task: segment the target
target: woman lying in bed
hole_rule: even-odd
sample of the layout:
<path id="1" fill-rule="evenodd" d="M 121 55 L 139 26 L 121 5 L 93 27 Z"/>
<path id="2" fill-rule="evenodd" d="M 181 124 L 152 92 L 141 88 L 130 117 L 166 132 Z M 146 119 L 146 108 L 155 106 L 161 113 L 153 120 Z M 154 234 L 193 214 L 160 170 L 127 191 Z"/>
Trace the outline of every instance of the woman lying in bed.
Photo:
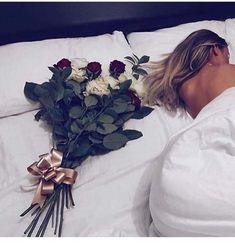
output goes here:
<path id="1" fill-rule="evenodd" d="M 154 71 L 146 78 L 146 82 L 148 93 L 147 102 L 150 104 L 158 104 L 163 106 L 170 111 L 175 111 L 179 108 L 187 111 L 194 119 L 202 109 L 206 105 L 225 90 L 230 87 L 235 86 L 235 65 L 229 64 L 229 53 L 226 41 L 215 33 L 208 30 L 200 30 L 192 33 L 174 49 L 174 51 L 161 61 L 154 63 L 152 67 Z"/>
<path id="2" fill-rule="evenodd" d="M 200 30 L 193 33 L 177 46 L 173 52 L 161 62 L 155 63 L 153 73 L 147 78 L 149 94 L 148 99 L 149 103 L 160 104 L 169 110 L 174 111 L 179 108 L 188 111 L 193 118 L 197 117 L 191 124 L 174 134 L 170 139 L 160 156 L 156 158 L 156 165 L 151 186 L 150 197 L 150 209 L 153 222 L 150 228 L 150 235 L 169 236 L 235 236 L 235 162 L 235 66 L 229 64 L 229 55 L 226 41 L 216 34 L 208 30 Z"/>

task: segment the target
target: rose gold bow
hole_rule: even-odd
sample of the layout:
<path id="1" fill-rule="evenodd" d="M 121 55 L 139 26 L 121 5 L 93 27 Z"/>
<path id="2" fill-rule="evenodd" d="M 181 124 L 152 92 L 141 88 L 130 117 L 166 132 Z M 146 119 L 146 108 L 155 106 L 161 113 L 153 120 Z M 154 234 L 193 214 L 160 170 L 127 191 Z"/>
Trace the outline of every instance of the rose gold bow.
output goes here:
<path id="1" fill-rule="evenodd" d="M 51 194 L 53 193 L 55 184 L 59 184 L 64 183 L 70 185 L 74 184 L 77 176 L 77 172 L 75 170 L 68 168 L 61 168 L 60 166 L 63 158 L 63 154 L 57 150 L 53 149 L 52 149 L 50 153 L 44 154 L 39 156 L 40 160 L 30 165 L 27 169 L 32 175 L 36 176 L 40 176 L 39 183 L 36 192 L 32 201 L 32 205 L 34 204 L 38 204 L 41 208 L 46 198 L 46 195 Z"/>

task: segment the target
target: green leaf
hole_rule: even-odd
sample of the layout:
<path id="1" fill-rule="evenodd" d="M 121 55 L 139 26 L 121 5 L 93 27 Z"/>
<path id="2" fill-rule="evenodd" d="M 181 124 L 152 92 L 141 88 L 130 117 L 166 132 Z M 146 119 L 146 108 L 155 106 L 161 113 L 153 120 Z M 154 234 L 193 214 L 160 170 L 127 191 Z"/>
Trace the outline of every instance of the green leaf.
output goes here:
<path id="1" fill-rule="evenodd" d="M 63 110 L 56 108 L 49 108 L 48 111 L 51 117 L 54 121 L 64 121 L 64 119 Z"/>
<path id="2" fill-rule="evenodd" d="M 48 69 L 53 73 L 53 77 L 56 81 L 60 76 L 60 72 L 57 68 L 53 67 L 48 67 Z"/>
<path id="3" fill-rule="evenodd" d="M 148 74 L 145 70 L 141 68 L 138 68 L 134 71 L 138 74 L 144 76 Z"/>
<path id="4" fill-rule="evenodd" d="M 40 97 L 39 100 L 41 104 L 47 108 L 53 108 L 54 107 L 54 103 L 51 97 L 49 96 L 42 96 L 44 97 Z"/>
<path id="5" fill-rule="evenodd" d="M 125 145 L 128 141 L 128 138 L 124 135 L 120 133 L 113 133 L 111 134 L 110 134 L 104 137 L 103 143 L 104 147 L 111 150 L 115 150 L 119 149 Z"/>
<path id="6" fill-rule="evenodd" d="M 103 142 L 103 138 L 104 136 L 96 132 L 91 132 L 90 135 L 94 138 L 98 140 L 102 140 Z"/>
<path id="7" fill-rule="evenodd" d="M 131 57 L 129 56 L 127 56 L 123 58 L 127 59 L 130 63 L 135 64 L 135 60 Z"/>
<path id="8" fill-rule="evenodd" d="M 71 86 L 73 90 L 76 95 L 79 96 L 81 93 L 81 87 L 79 83 L 75 81 L 71 80 L 67 81 L 66 83 L 70 88 Z"/>
<path id="9" fill-rule="evenodd" d="M 93 106 L 97 104 L 98 103 L 98 99 L 94 96 L 90 95 L 91 96 L 86 96 L 84 101 L 87 108 L 88 107 Z"/>
<path id="10" fill-rule="evenodd" d="M 134 140 L 139 138 L 143 136 L 143 135 L 140 131 L 128 129 L 126 130 L 125 130 L 121 133 L 124 135 L 129 139 L 127 140 Z"/>
<path id="11" fill-rule="evenodd" d="M 104 147 L 103 143 L 98 143 L 100 144 L 93 144 L 91 152 L 92 155 L 102 155 L 107 153 L 111 151 L 110 150 Z"/>
<path id="12" fill-rule="evenodd" d="M 26 82 L 25 86 L 24 87 L 24 93 L 27 98 L 32 100 L 34 101 L 38 101 L 38 97 L 34 92 L 35 87 L 39 85 L 38 84 L 30 82 Z"/>
<path id="13" fill-rule="evenodd" d="M 119 94 L 118 97 L 119 98 L 115 100 L 117 100 L 121 99 L 123 103 L 124 102 L 130 102 L 132 100 L 128 95 L 124 94 Z"/>
<path id="14" fill-rule="evenodd" d="M 137 60 L 137 64 L 138 63 L 140 59 L 137 57 L 139 56 L 137 56 L 133 53 L 134 58 Z"/>
<path id="15" fill-rule="evenodd" d="M 122 127 L 125 122 L 122 118 L 120 118 L 116 120 L 114 124 L 119 127 Z"/>
<path id="16" fill-rule="evenodd" d="M 134 113 L 135 112 L 127 112 L 129 113 L 125 113 L 120 116 L 120 117 L 124 122 L 129 120 L 131 117 L 132 119 L 132 117 Z"/>
<path id="17" fill-rule="evenodd" d="M 125 92 L 130 88 L 132 81 L 131 79 L 125 81 L 119 85 L 120 89 L 118 90 L 121 92 Z"/>
<path id="18" fill-rule="evenodd" d="M 69 144 L 68 153 L 72 153 L 70 152 L 74 151 L 74 149 L 76 145 L 75 140 L 73 142 L 72 140 Z"/>
<path id="19" fill-rule="evenodd" d="M 89 153 L 90 147 L 91 149 L 91 144 L 89 142 L 85 141 L 83 143 L 76 146 L 75 145 L 75 149 L 73 151 L 72 155 L 75 157 L 79 157 L 84 156 Z"/>
<path id="20" fill-rule="evenodd" d="M 132 117 L 134 119 L 141 119 L 150 114 L 154 109 L 150 107 L 144 106 L 139 109 L 140 110 L 135 111 Z"/>
<path id="21" fill-rule="evenodd" d="M 48 96 L 49 94 L 48 90 L 42 87 L 42 85 L 36 85 L 34 89 L 34 94 L 35 94 L 39 97 Z"/>
<path id="22" fill-rule="evenodd" d="M 70 105 L 70 101 L 71 102 L 73 97 L 75 97 L 74 92 L 70 89 L 65 89 L 64 91 L 64 95 L 63 100 L 66 105 Z"/>
<path id="23" fill-rule="evenodd" d="M 132 67 L 132 71 L 135 72 L 136 72 L 136 71 L 138 67 L 138 65 L 133 65 Z"/>
<path id="24" fill-rule="evenodd" d="M 145 55 L 141 57 L 138 63 L 139 64 L 141 64 L 149 62 L 150 57 Z"/>
<path id="25" fill-rule="evenodd" d="M 119 113 L 115 112 L 116 111 L 111 108 L 109 108 L 105 110 L 105 114 L 107 114 L 113 117 L 114 121 L 115 120 L 118 118 L 118 114 Z"/>
<path id="26" fill-rule="evenodd" d="M 104 95 L 101 97 L 99 97 L 101 100 L 103 106 L 108 106 L 110 102 L 110 97 L 108 95 Z M 110 85 L 109 85 L 111 89 L 112 89 Z"/>
<path id="27" fill-rule="evenodd" d="M 67 131 L 63 126 L 55 125 L 53 129 L 54 133 L 58 135 L 60 135 L 66 137 L 67 135 Z"/>
<path id="28" fill-rule="evenodd" d="M 119 95 L 116 99 L 115 98 L 113 102 L 116 103 L 128 103 L 129 100 L 127 100 L 125 95 L 121 95 L 123 96 Z"/>
<path id="29" fill-rule="evenodd" d="M 103 137 L 99 138 L 93 136 L 93 134 L 90 134 L 88 138 L 89 138 L 90 141 L 94 144 L 99 144 L 103 142 Z"/>
<path id="30" fill-rule="evenodd" d="M 104 135 L 109 134 L 113 132 L 119 128 L 115 125 L 113 124 L 103 124 L 98 126 L 96 131 L 99 133 Z"/>
<path id="31" fill-rule="evenodd" d="M 70 129 L 73 133 L 80 134 L 82 130 L 81 129 L 78 125 L 76 121 L 72 122 L 72 123 L 70 127 Z"/>
<path id="32" fill-rule="evenodd" d="M 99 122 L 106 123 L 113 123 L 114 122 L 114 118 L 110 115 L 106 114 L 101 114 L 98 119 Z"/>
<path id="33" fill-rule="evenodd" d="M 56 102 L 57 102 L 64 98 L 64 92 L 65 94 L 64 90 L 65 91 L 64 87 L 60 84 L 57 84 L 56 89 Z"/>
<path id="34" fill-rule="evenodd" d="M 36 121 L 39 121 L 41 118 L 47 111 L 46 109 L 42 109 L 38 111 L 35 115 L 36 116 L 34 116 Z"/>
<path id="35" fill-rule="evenodd" d="M 82 115 L 84 111 L 85 110 L 81 107 L 79 106 L 76 106 L 72 107 L 69 111 L 69 116 L 74 119 L 80 118 Z"/>
<path id="36" fill-rule="evenodd" d="M 68 77 L 69 77 L 72 72 L 72 68 L 71 67 L 68 67 L 64 68 L 61 74 L 61 77 L 64 82 Z"/>
<path id="37" fill-rule="evenodd" d="M 92 123 L 88 125 L 85 130 L 91 132 L 92 131 L 96 131 L 97 126 L 96 123 Z"/>
<path id="38" fill-rule="evenodd" d="M 99 111 L 93 110 L 92 111 L 88 111 L 86 114 L 86 116 L 89 122 L 91 122 L 95 119 L 98 112 Z"/>
<path id="39" fill-rule="evenodd" d="M 82 126 L 86 125 L 89 121 L 89 118 L 85 116 L 83 117 L 81 118 L 83 119 L 78 119 L 76 120 L 78 124 Z"/>
<path id="40" fill-rule="evenodd" d="M 139 79 L 139 75 L 137 74 L 133 74 L 133 76 L 137 81 Z"/>
<path id="41" fill-rule="evenodd" d="M 48 68 L 53 74 L 58 75 L 60 74 L 60 72 L 57 68 L 53 67 L 48 67 Z"/>
<path id="42" fill-rule="evenodd" d="M 47 90 L 46 95 L 51 97 L 53 101 L 56 101 L 57 96 L 58 94 L 57 95 L 56 83 L 52 81 L 48 82 L 44 82 L 44 83 L 40 85 L 42 89 L 46 90 L 46 92 Z"/>
<path id="43" fill-rule="evenodd" d="M 112 108 L 115 112 L 119 114 L 125 112 L 126 108 L 127 108 L 128 104 L 124 102 L 120 103 L 114 103 Z"/>
<path id="44" fill-rule="evenodd" d="M 125 112 L 130 112 L 135 111 L 135 106 L 131 104 L 128 104 L 127 108 L 126 108 Z"/>

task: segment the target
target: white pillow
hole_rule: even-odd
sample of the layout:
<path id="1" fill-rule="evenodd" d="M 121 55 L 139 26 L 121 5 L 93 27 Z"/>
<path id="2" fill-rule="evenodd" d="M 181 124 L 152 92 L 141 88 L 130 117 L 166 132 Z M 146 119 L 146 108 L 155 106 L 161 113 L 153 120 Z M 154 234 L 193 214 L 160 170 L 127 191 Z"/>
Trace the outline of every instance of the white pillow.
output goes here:
<path id="1" fill-rule="evenodd" d="M 156 61 L 162 59 L 162 54 L 167 54 L 173 51 L 175 47 L 191 33 L 197 30 L 202 29 L 208 29 L 213 31 L 220 35 L 221 37 L 225 38 L 225 23 L 222 21 L 216 21 L 202 21 L 191 23 L 183 24 L 175 27 L 160 29 L 156 31 L 148 32 L 134 32 L 128 35 L 127 38 L 134 53 L 139 56 L 146 55 L 150 56 L 150 61 Z"/>
<path id="2" fill-rule="evenodd" d="M 73 38 L 55 39 L 31 42 L 16 43 L 2 46 L 0 46 L 0 63 L 1 83 L 0 96 L 1 100 L 0 105 L 0 118 L 9 115 L 16 114 L 36 108 L 35 104 L 30 104 L 24 95 L 23 90 L 25 82 L 32 82 L 41 83 L 47 81 L 51 77 L 51 73 L 47 67 L 56 63 L 63 58 L 85 58 L 89 61 L 97 61 L 101 63 L 104 71 L 108 69 L 109 63 L 115 59 L 122 61 L 126 55 L 132 55 L 132 52 L 122 32 L 116 31 L 111 34 L 106 34 L 93 37 Z"/>
<path id="3" fill-rule="evenodd" d="M 228 44 L 230 55 L 230 62 L 231 64 L 235 64 L 235 18 L 231 19 L 227 19 L 225 22 L 226 34 L 226 39 L 229 45 Z"/>

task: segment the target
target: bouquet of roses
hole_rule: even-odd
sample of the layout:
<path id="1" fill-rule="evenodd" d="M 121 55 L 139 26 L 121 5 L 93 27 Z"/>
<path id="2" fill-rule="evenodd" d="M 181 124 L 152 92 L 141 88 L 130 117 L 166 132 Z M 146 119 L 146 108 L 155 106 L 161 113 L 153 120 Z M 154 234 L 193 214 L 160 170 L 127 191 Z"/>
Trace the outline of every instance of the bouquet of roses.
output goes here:
<path id="1" fill-rule="evenodd" d="M 54 234 L 61 236 L 63 221 L 63 217 L 64 207 L 68 208 L 74 205 L 71 188 L 75 182 L 77 175 L 75 168 L 79 166 L 89 156 L 101 155 L 125 146 L 128 141 L 141 137 L 142 133 L 136 130 L 124 130 L 124 123 L 130 119 L 141 119 L 151 113 L 152 108 L 146 106 L 142 106 L 140 98 L 144 95 L 142 83 L 138 80 L 140 75 L 147 75 L 146 71 L 142 68 L 141 64 L 149 62 L 149 56 L 144 56 L 140 58 L 135 56 L 124 58 L 132 64 L 132 73 L 125 72 L 125 64 L 117 60 L 111 62 L 109 68 L 109 75 L 102 76 L 102 68 L 100 63 L 96 62 L 89 62 L 85 59 L 78 58 L 70 60 L 63 59 L 53 66 L 48 68 L 53 74 L 50 80 L 41 84 L 31 83 L 27 82 L 24 88 L 24 92 L 26 97 L 36 102 L 40 102 L 41 106 L 35 117 L 36 121 L 41 120 L 46 121 L 52 130 L 53 144 L 52 150 L 48 153 L 39 156 L 39 160 L 30 165 L 27 169 L 33 175 L 38 177 L 37 188 L 33 200 L 29 208 L 20 215 L 23 216 L 31 211 L 34 218 L 24 233 L 31 236 L 35 229 L 40 218 L 43 218 L 37 231 L 36 236 L 43 236 L 51 218 L 54 229 Z"/>

